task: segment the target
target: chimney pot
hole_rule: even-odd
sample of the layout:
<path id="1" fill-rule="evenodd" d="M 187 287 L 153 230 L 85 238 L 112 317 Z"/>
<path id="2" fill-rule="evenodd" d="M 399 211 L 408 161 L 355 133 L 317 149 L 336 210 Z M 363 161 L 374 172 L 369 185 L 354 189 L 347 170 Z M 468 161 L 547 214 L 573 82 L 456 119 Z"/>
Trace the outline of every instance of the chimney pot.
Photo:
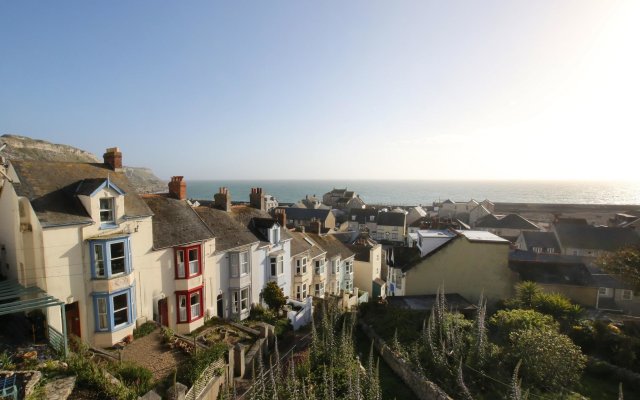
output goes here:
<path id="1" fill-rule="evenodd" d="M 111 148 L 107 148 L 105 153 L 103 155 L 104 164 L 108 165 L 111 169 L 117 172 L 122 172 L 123 168 L 122 163 L 122 154 L 119 147 L 113 147 Z"/>
<path id="2" fill-rule="evenodd" d="M 169 192 L 170 197 L 180 200 L 186 200 L 186 183 L 183 179 L 183 176 L 172 176 L 168 186 Z"/>

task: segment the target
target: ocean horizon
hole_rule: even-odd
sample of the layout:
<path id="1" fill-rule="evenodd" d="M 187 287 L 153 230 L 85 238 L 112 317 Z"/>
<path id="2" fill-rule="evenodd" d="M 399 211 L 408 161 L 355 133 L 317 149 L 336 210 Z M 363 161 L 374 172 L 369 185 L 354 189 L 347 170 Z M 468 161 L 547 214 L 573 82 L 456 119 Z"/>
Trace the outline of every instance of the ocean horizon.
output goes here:
<path id="1" fill-rule="evenodd" d="M 457 201 L 479 200 L 488 199 L 494 202 L 578 204 L 613 204 L 640 205 L 640 182 L 604 181 L 482 181 L 408 180 L 187 180 L 187 194 L 189 198 L 211 200 L 220 186 L 228 187 L 233 201 L 248 201 L 251 187 L 259 187 L 282 203 L 293 203 L 301 200 L 307 195 L 315 195 L 319 197 L 334 188 L 347 188 L 357 193 L 368 204 L 407 205 L 430 205 L 435 201 L 450 199 Z"/>

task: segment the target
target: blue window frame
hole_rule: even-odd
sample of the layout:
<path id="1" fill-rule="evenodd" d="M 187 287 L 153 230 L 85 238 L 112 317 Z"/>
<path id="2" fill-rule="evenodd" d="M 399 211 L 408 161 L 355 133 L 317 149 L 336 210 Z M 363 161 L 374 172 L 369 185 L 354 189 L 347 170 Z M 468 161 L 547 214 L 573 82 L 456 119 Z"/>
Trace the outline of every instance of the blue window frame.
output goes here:
<path id="1" fill-rule="evenodd" d="M 114 276 L 127 275 L 132 272 L 130 244 L 130 237 L 123 237 L 109 240 L 89 240 L 91 264 L 91 273 L 93 279 L 109 279 Z"/>
<path id="2" fill-rule="evenodd" d="M 135 286 L 134 286 L 112 293 L 101 292 L 92 294 L 93 298 L 95 329 L 96 332 L 112 332 L 129 326 L 134 323 L 136 318 L 135 295 Z"/>

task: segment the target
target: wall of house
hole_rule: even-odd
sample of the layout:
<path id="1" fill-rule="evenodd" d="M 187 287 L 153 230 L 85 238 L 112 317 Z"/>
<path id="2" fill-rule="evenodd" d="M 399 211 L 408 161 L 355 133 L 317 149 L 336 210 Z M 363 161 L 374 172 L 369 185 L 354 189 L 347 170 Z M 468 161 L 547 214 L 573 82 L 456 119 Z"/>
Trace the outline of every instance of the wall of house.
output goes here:
<path id="1" fill-rule="evenodd" d="M 622 295 L 622 289 L 616 289 L 614 293 L 614 299 L 617 305 L 622 309 L 624 313 L 629 315 L 640 316 L 640 296 L 638 292 L 635 292 L 631 300 L 623 300 Z"/>
<path id="2" fill-rule="evenodd" d="M 369 262 L 360 261 L 354 260 L 354 285 L 362 290 L 367 291 L 371 296 L 373 292 L 373 280 L 377 278 L 381 278 L 381 258 L 382 249 L 381 245 L 377 245 L 370 249 L 370 253 Z"/>
<path id="3" fill-rule="evenodd" d="M 400 226 L 393 226 L 377 225 L 376 232 L 377 232 L 376 237 L 379 240 L 386 240 L 400 242 L 405 242 L 405 231 L 404 227 Z M 393 239 L 393 235 L 395 232 L 397 239 Z"/>
<path id="4" fill-rule="evenodd" d="M 290 298 L 294 299 L 297 298 L 298 287 L 306 284 L 307 290 L 307 296 L 313 295 L 313 272 L 314 266 L 312 261 L 307 253 L 304 253 L 292 258 L 291 262 L 292 278 L 292 283 L 291 292 Z M 307 259 L 307 268 L 306 273 L 302 273 L 299 275 L 296 274 L 297 269 L 296 265 L 298 260 L 302 260 L 305 256 Z"/>
<path id="5" fill-rule="evenodd" d="M 487 208 L 480 207 L 476 207 L 470 211 L 469 214 L 469 224 L 473 227 L 478 220 L 483 217 L 489 214 L 486 209 Z"/>
<path id="6" fill-rule="evenodd" d="M 548 284 L 540 283 L 538 284 L 545 292 L 552 293 L 560 293 L 576 303 L 586 307 L 596 307 L 598 292 L 598 288 L 572 285 Z"/>
<path id="7" fill-rule="evenodd" d="M 477 302 L 482 293 L 489 303 L 494 304 L 497 300 L 512 297 L 515 277 L 508 267 L 508 257 L 509 245 L 505 243 L 470 242 L 465 238 L 459 238 L 433 255 L 424 259 L 417 265 L 406 271 L 404 295 L 413 295 L 435 294 L 440 286 L 444 285 L 445 293 L 458 293 L 471 302 Z"/>
<path id="8" fill-rule="evenodd" d="M 0 190 L 0 215 L 2 215 L 2 223 L 0 223 L 0 274 L 11 279 L 19 279 L 19 267 L 21 263 L 24 265 L 24 260 L 22 254 L 22 239 L 19 231 L 20 221 L 18 199 L 12 184 L 5 180 L 4 184 Z"/>

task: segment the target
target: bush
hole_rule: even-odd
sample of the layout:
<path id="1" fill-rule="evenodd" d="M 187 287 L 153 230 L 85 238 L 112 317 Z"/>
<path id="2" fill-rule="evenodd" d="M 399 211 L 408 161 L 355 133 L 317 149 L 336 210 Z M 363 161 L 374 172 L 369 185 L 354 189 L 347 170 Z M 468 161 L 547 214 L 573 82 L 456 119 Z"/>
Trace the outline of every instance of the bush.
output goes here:
<path id="1" fill-rule="evenodd" d="M 549 315 L 545 315 L 539 312 L 532 310 L 514 309 L 516 310 L 502 310 L 493 315 L 490 320 L 490 324 L 494 329 L 497 336 L 502 342 L 507 342 L 511 333 L 519 330 L 536 329 L 558 331 L 558 323 Z"/>
<path id="2" fill-rule="evenodd" d="M 189 361 L 184 363 L 178 370 L 177 379 L 180 382 L 190 387 L 195 383 L 205 369 L 211 364 L 224 356 L 228 349 L 227 345 L 223 343 L 217 343 L 205 350 L 199 350 Z"/>
<path id="3" fill-rule="evenodd" d="M 531 329 L 533 330 L 519 330 L 511 333 L 509 337 L 510 343 L 507 353 L 513 367 L 521 360 L 522 362 L 521 368 L 522 378 L 528 385 L 536 386 L 555 391 L 559 391 L 566 388 L 570 388 L 580 380 L 587 359 L 581 352 L 579 347 L 574 344 L 569 337 L 550 330 Z"/>
<path id="4" fill-rule="evenodd" d="M 143 395 L 153 388 L 153 376 L 151 371 L 132 362 L 123 362 L 115 368 L 114 375 L 127 386 L 134 389 L 138 395 Z"/>
<path id="5" fill-rule="evenodd" d="M 12 359 L 10 355 L 5 351 L 3 351 L 0 355 L 0 369 L 3 370 L 11 370 L 15 369 L 15 365 L 12 361 Z"/>
<path id="6" fill-rule="evenodd" d="M 582 312 L 582 310 L 580 306 L 572 304 L 570 300 L 561 294 L 555 293 L 540 293 L 533 298 L 533 308 L 542 313 L 550 315 L 559 320 L 566 320 L 571 321 L 576 320 Z"/>
<path id="7" fill-rule="evenodd" d="M 278 312 L 286 303 L 286 298 L 282 289 L 278 286 L 275 281 L 268 282 L 263 291 L 263 298 L 265 302 L 272 311 Z"/>
<path id="8" fill-rule="evenodd" d="M 157 327 L 156 323 L 151 321 L 145 323 L 138 328 L 134 329 L 133 333 L 134 339 L 138 339 L 143 337 L 149 334 L 154 331 Z"/>

